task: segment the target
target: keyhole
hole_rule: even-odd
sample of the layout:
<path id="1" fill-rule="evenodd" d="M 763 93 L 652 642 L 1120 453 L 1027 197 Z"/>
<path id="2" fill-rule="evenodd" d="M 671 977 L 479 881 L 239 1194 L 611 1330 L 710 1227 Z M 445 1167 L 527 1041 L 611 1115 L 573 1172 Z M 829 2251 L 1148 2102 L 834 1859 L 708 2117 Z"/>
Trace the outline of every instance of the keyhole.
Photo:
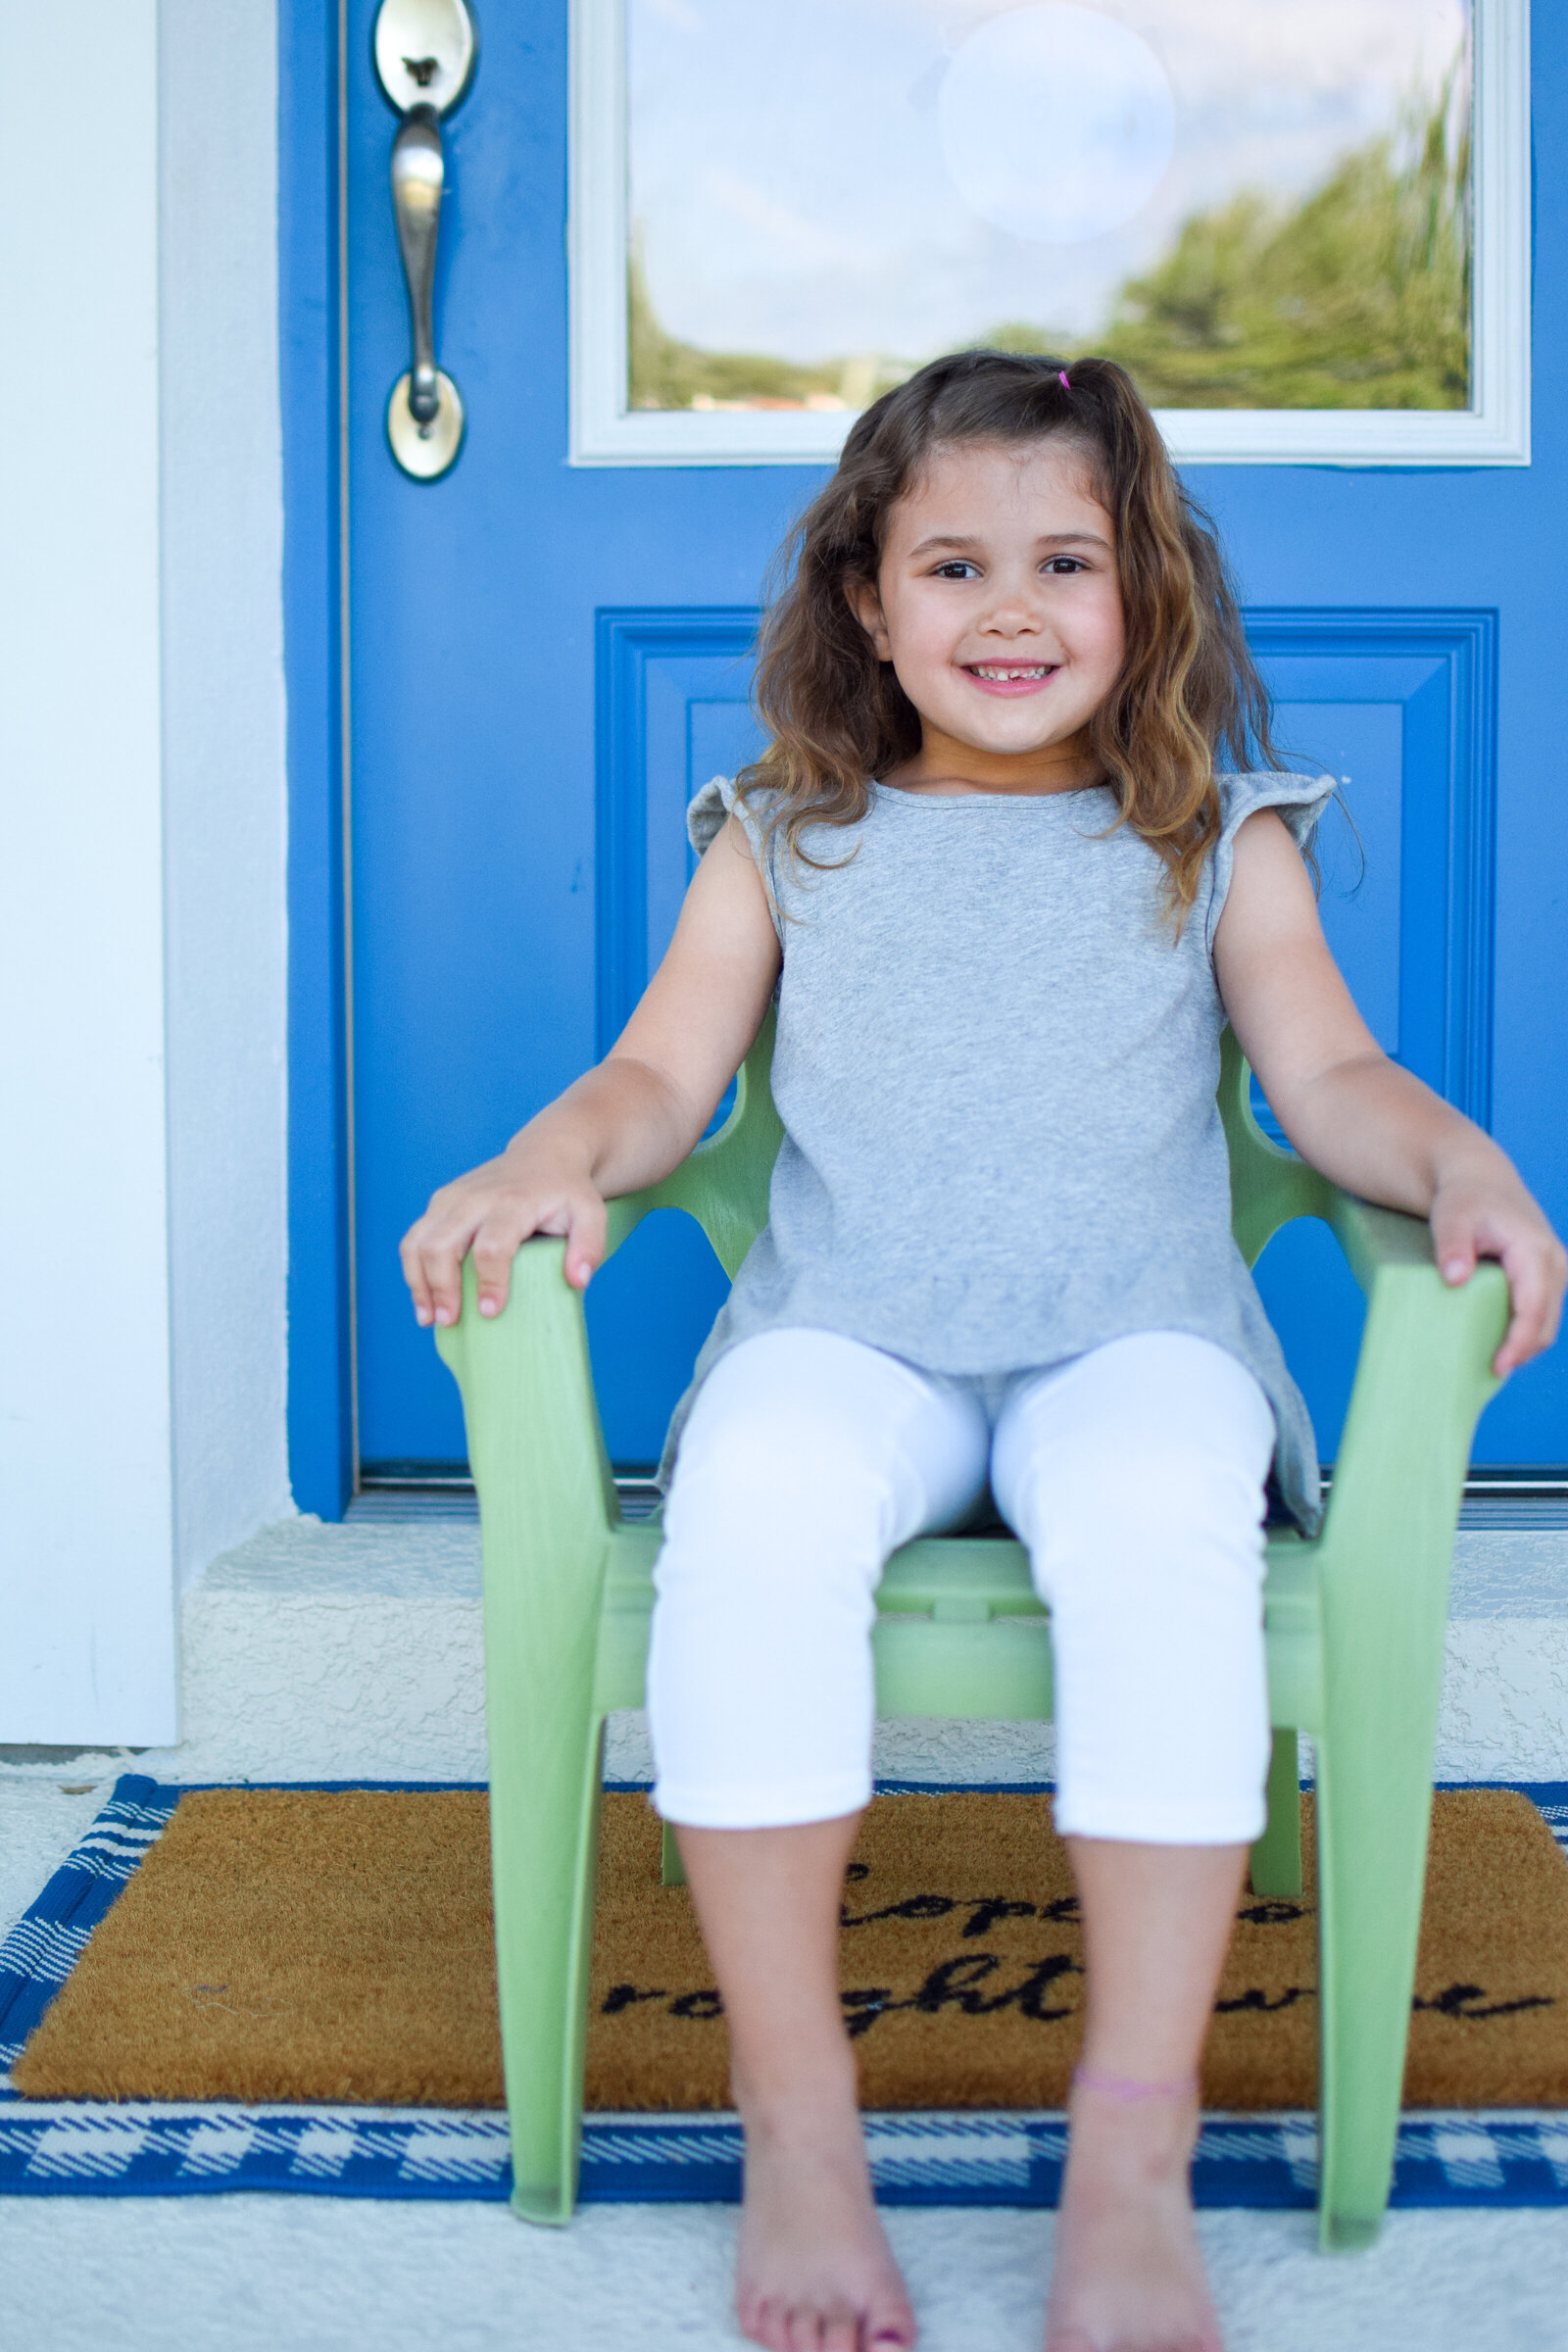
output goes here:
<path id="1" fill-rule="evenodd" d="M 433 56 L 420 59 L 402 58 L 403 66 L 420 89 L 427 87 L 439 69 L 439 59 Z"/>

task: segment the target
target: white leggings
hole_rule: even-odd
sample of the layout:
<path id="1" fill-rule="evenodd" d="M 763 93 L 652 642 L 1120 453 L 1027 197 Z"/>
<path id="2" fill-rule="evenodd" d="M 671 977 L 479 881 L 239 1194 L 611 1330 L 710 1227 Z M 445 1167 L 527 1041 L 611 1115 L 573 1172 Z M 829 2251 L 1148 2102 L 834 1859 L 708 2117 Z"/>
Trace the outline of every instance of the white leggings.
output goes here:
<path id="1" fill-rule="evenodd" d="M 889 1552 L 919 1534 L 961 1526 L 991 1485 L 998 1506 L 1028 1547 L 1036 1589 L 1052 1609 L 1057 1730 L 1056 1826 L 1065 1834 L 1158 1843 L 1241 1844 L 1261 1833 L 1269 1739 L 1261 1612 L 1263 1489 L 1275 1437 L 1272 1411 L 1252 1375 L 1216 1344 L 1171 1331 L 1124 1337 L 1053 1369 L 981 1381 L 932 1376 L 873 1348 L 821 1330 L 790 1328 L 751 1338 L 722 1357 L 701 1389 L 684 1431 L 665 1513 L 648 1676 L 659 1812 L 681 1825 L 734 1829 L 800 1824 L 851 1814 L 869 1799 L 874 1696 L 869 1639 L 878 1581 Z"/>

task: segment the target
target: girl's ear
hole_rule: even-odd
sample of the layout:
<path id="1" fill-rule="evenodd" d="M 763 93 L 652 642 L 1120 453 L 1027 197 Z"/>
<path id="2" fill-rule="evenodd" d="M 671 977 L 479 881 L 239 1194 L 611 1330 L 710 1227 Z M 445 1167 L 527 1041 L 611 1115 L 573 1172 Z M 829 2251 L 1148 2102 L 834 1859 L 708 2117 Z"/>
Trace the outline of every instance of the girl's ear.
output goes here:
<path id="1" fill-rule="evenodd" d="M 844 593 L 853 612 L 871 639 L 879 662 L 890 662 L 892 658 L 891 643 L 879 592 L 875 582 L 865 578 L 851 576 L 844 581 Z"/>

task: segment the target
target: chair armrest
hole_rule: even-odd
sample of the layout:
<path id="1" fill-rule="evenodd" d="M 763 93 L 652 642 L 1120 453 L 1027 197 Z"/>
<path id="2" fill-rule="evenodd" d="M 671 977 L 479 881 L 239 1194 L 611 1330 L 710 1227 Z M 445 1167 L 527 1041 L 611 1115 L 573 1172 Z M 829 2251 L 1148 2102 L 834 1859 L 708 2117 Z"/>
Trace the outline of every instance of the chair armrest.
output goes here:
<path id="1" fill-rule="evenodd" d="M 1250 1102 L 1251 1071 L 1230 1027 L 1225 1028 L 1221 1041 L 1221 1072 L 1217 1096 L 1230 1157 L 1233 1232 L 1248 1266 L 1253 1266 L 1266 1244 L 1283 1225 L 1304 1216 L 1327 1217 L 1329 1185 L 1309 1164 L 1263 1134 Z"/>
<path id="2" fill-rule="evenodd" d="M 1234 1236 L 1250 1266 L 1279 1227 L 1300 1216 L 1317 1216 L 1331 1227 L 1368 1302 L 1353 1391 L 1336 1464 L 1325 1541 L 1352 1526 L 1355 1550 L 1371 1544 L 1446 1561 L 1476 1420 L 1498 1386 L 1490 1365 L 1508 1321 L 1507 1285 L 1499 1265 L 1485 1263 L 1456 1291 L 1438 1273 L 1427 1221 L 1367 1202 L 1336 1187 L 1298 1156 L 1264 1136 L 1251 1110 L 1250 1069 L 1232 1031 L 1223 1033 L 1218 1102 L 1230 1151 Z"/>
<path id="3" fill-rule="evenodd" d="M 1438 1274 L 1429 1222 L 1425 1218 L 1375 1204 L 1322 1180 L 1325 1199 L 1317 1212 L 1330 1225 L 1363 1292 L 1369 1294 L 1380 1273 L 1397 1268 L 1418 1269 L 1438 1283 L 1445 1297 L 1452 1294 Z M 1500 1268 L 1493 1264 L 1489 1272 L 1501 1286 L 1506 1298 L 1506 1284 Z M 1485 1287 L 1490 1268 L 1485 1261 L 1475 1276 Z"/>
<path id="4" fill-rule="evenodd" d="M 435 1331 L 437 1348 L 462 1392 L 470 1463 L 479 1494 L 487 1555 L 493 1536 L 512 1544 L 523 1528 L 525 1544 L 571 1557 L 587 1544 L 589 1553 L 600 1547 L 620 1515 L 595 1399 L 581 1296 L 564 1280 L 564 1241 L 542 1236 L 524 1243 L 514 1259 L 509 1299 L 501 1315 L 482 1319 L 477 1310 L 477 1283 L 471 1257 L 465 1263 L 463 1310 L 458 1324 Z"/>
<path id="5" fill-rule="evenodd" d="M 514 1258 L 509 1303 L 497 1318 L 480 1318 L 473 1259 L 465 1262 L 461 1320 L 436 1332 L 436 1347 L 462 1391 L 470 1463 L 481 1499 L 486 1557 L 545 1556 L 553 1549 L 586 1575 L 602 1576 L 604 1545 L 620 1517 L 594 1393 L 581 1296 L 564 1279 L 564 1242 L 540 1236 L 523 1244 Z M 736 1103 L 722 1127 L 660 1184 L 609 1203 L 607 1256 L 652 1208 L 683 1207 L 701 1222 L 726 1272 L 733 1276 L 766 1217 L 770 1173 L 782 1132 L 768 1085 L 775 1023 L 770 1008 L 737 1077 Z"/>
<path id="6" fill-rule="evenodd" d="M 736 1102 L 717 1134 L 699 1144 L 686 1160 L 660 1183 L 610 1202 L 607 1255 L 619 1246 L 646 1214 L 659 1207 L 677 1207 L 691 1214 L 702 1226 L 726 1274 L 732 1279 L 767 1217 L 769 1182 L 784 1129 L 772 1102 L 769 1080 L 776 1018 L 771 1006 L 737 1076 Z"/>
<path id="7" fill-rule="evenodd" d="M 1373 1204 L 1326 1184 L 1321 1209 L 1367 1298 L 1367 1311 L 1355 1377 L 1335 1470 L 1329 1516 L 1329 1535 L 1355 1521 L 1358 1543 L 1375 1540 L 1402 1550 L 1431 1542 L 1447 1557 L 1477 1418 L 1501 1385 L 1490 1366 L 1509 1320 L 1508 1286 L 1501 1266 L 1485 1260 L 1463 1287 L 1449 1287 L 1438 1270 L 1427 1221 Z"/>
<path id="8" fill-rule="evenodd" d="M 1250 1108 L 1250 1070 L 1230 1028 L 1222 1034 L 1218 1100 L 1231 1158 L 1234 1232 L 1250 1266 L 1279 1227 L 1301 1216 L 1316 1216 L 1330 1225 L 1368 1301 L 1368 1316 L 1336 1484 L 1342 1487 L 1347 1446 L 1364 1442 L 1374 1450 L 1387 1443 L 1382 1402 L 1384 1384 L 1392 1381 L 1400 1399 L 1399 1417 L 1409 1417 L 1418 1388 L 1439 1417 L 1427 1431 L 1463 1429 L 1465 1459 L 1476 1418 L 1498 1386 L 1489 1365 L 1507 1324 L 1507 1289 L 1500 1267 L 1484 1263 L 1457 1293 L 1444 1283 L 1436 1266 L 1427 1221 L 1370 1203 L 1338 1188 L 1295 1153 L 1265 1137 Z"/>

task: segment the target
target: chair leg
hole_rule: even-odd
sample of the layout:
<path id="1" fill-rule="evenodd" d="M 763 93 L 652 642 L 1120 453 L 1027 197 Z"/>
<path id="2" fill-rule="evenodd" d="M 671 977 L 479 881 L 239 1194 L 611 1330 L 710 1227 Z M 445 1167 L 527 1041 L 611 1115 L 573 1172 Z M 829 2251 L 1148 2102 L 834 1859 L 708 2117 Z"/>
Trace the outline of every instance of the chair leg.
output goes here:
<path id="1" fill-rule="evenodd" d="M 514 2209 L 531 2222 L 567 2221 L 575 2199 L 603 1735 L 596 1695 L 598 1647 L 614 1499 L 595 1409 L 581 1300 L 563 1279 L 561 1244 L 532 1242 L 517 1252 L 508 1309 L 492 1321 L 478 1317 L 471 1258 L 465 1272 L 465 1307 L 460 1323 L 437 1336 L 442 1354 L 460 1381 L 481 1519 L 492 1857 L 501 2025 L 513 2150 Z"/>
<path id="2" fill-rule="evenodd" d="M 1250 1887 L 1257 1897 L 1296 1898 L 1302 1890 L 1298 1736 L 1293 1728 L 1274 1731 L 1267 1789 L 1267 1818 L 1265 1830 L 1250 1851 Z"/>
<path id="3" fill-rule="evenodd" d="M 1392 2183 L 1424 1889 L 1434 1750 L 1443 1685 L 1448 1574 L 1468 1454 L 1480 1409 L 1497 1388 L 1490 1364 L 1508 1318 L 1506 1284 L 1492 1266 L 1451 1290 L 1441 1280 L 1422 1225 L 1329 1191 L 1320 1204 L 1366 1293 L 1367 1312 L 1351 1395 L 1339 1445 L 1328 1510 L 1315 1557 L 1321 1643 L 1319 1712 L 1306 1720 L 1316 1741 L 1321 2031 L 1320 2230 L 1324 2247 L 1364 2247 L 1377 2235 Z"/>
<path id="4" fill-rule="evenodd" d="M 583 2077 L 602 1778 L 603 1721 L 587 1726 L 578 1802 L 551 1818 L 531 1805 L 527 1785 L 491 1773 L 492 1864 L 500 2016 L 513 2162 L 513 2209 L 523 2219 L 548 2226 L 567 2223 L 574 2209 L 580 2147 Z"/>
<path id="5" fill-rule="evenodd" d="M 1342 1784 L 1331 1747 L 1319 1747 L 1316 1798 L 1321 1959 L 1321 2123 L 1320 2239 L 1326 2249 L 1355 2251 L 1374 2242 L 1386 2208 L 1396 2151 L 1421 1917 L 1432 1799 L 1430 1775 L 1404 1767 L 1363 1777 L 1357 1789 Z"/>
<path id="6" fill-rule="evenodd" d="M 1334 1506 L 1358 1505 L 1324 1541 L 1324 1709 L 1317 1731 L 1316 1805 L 1320 1969 L 1320 2237 L 1325 2249 L 1367 2247 L 1377 2236 L 1392 2184 L 1423 1901 L 1432 1806 L 1432 1770 L 1444 1673 L 1447 1580 L 1464 1458 L 1456 1446 L 1422 1478 L 1399 1479 L 1399 1463 L 1369 1446 L 1357 1460 L 1347 1438 L 1335 1478 Z"/>

